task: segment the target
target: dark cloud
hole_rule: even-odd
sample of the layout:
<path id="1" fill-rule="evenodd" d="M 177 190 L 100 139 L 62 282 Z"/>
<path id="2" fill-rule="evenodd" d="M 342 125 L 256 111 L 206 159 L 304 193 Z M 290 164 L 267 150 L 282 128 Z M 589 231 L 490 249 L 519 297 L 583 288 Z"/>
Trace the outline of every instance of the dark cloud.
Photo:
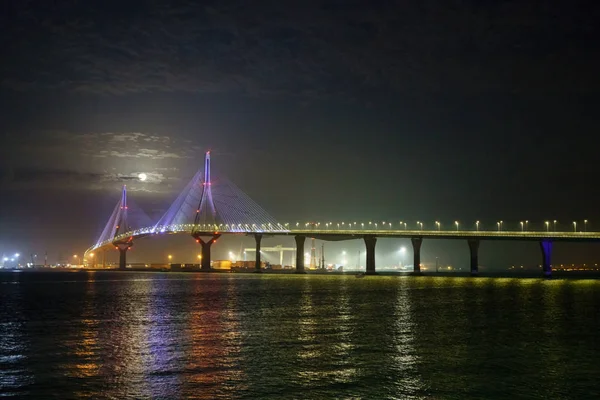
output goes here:
<path id="1" fill-rule="evenodd" d="M 0 173 L 3 190 L 49 189 L 92 190 L 114 189 L 118 186 L 128 184 L 130 191 L 164 192 L 167 188 L 162 185 L 167 179 L 162 173 L 154 172 L 144 172 L 146 179 L 143 183 L 139 178 L 140 172 L 128 174 L 120 174 L 85 172 L 72 170 L 25 167 L 19 168 L 8 168 Z"/>
<path id="2" fill-rule="evenodd" d="M 598 89 L 598 80 L 589 81 L 600 67 L 598 58 L 594 56 L 595 13 L 582 5 L 564 8 L 560 1 L 533 8 L 528 2 L 452 2 L 442 5 L 437 1 L 404 2 L 400 1 L 351 1 L 311 0 L 302 2 L 252 1 L 230 1 L 127 2 L 117 3 L 95 1 L 75 2 L 13 1 L 6 8 L 0 23 L 4 28 L 2 58 L 2 86 L 18 90 L 49 89 L 112 95 L 149 92 L 240 93 L 249 95 L 352 96 L 366 90 L 382 88 L 406 92 L 456 90 L 469 92 L 562 91 L 591 92 Z"/>

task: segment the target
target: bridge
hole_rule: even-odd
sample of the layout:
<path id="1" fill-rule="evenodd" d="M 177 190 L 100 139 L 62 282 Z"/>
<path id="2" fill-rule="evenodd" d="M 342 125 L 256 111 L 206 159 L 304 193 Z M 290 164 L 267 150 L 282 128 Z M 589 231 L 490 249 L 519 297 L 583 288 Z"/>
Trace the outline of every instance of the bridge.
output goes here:
<path id="1" fill-rule="evenodd" d="M 232 183 L 224 179 L 211 180 L 211 163 L 210 152 L 206 152 L 203 170 L 199 170 L 161 218 L 154 225 L 143 211 L 128 199 L 125 187 L 98 241 L 86 251 L 85 255 L 102 248 L 113 247 L 119 251 L 119 269 L 125 269 L 127 252 L 137 240 L 151 235 L 176 234 L 189 234 L 202 248 L 201 271 L 211 271 L 211 247 L 222 234 L 249 235 L 255 237 L 255 269 L 260 273 L 261 257 L 261 239 L 266 236 L 294 236 L 296 244 L 296 273 L 304 273 L 304 246 L 306 237 L 331 241 L 364 239 L 366 251 L 366 275 L 376 274 L 375 246 L 378 238 L 410 238 L 413 248 L 414 274 L 420 274 L 420 248 L 424 239 L 453 239 L 466 240 L 469 250 L 471 276 L 478 276 L 478 249 L 481 240 L 505 240 L 538 241 L 540 246 L 543 276 L 552 277 L 551 258 L 553 242 L 591 242 L 600 241 L 600 232 L 587 232 L 587 221 L 584 221 L 586 230 L 577 232 L 575 222 L 573 232 L 562 232 L 550 231 L 550 221 L 545 222 L 546 231 L 527 231 L 527 222 L 521 222 L 519 231 L 502 231 L 502 222 L 497 222 L 497 230 L 480 230 L 477 221 L 474 230 L 461 230 L 459 222 L 455 222 L 455 230 L 442 230 L 440 223 L 436 222 L 436 230 L 423 230 L 423 223 L 417 223 L 421 229 L 408 229 L 406 223 L 400 223 L 397 228 L 390 222 L 359 224 L 355 222 L 330 223 L 280 223 Z"/>

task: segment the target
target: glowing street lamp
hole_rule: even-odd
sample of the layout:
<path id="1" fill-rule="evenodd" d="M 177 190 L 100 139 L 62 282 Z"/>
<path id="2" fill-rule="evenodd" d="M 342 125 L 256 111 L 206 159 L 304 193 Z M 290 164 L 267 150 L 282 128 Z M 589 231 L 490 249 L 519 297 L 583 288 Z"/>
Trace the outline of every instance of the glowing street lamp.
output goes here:
<path id="1" fill-rule="evenodd" d="M 406 248 L 403 246 L 402 246 L 399 251 L 401 255 L 401 265 L 404 265 L 404 256 L 406 252 Z"/>
<path id="2" fill-rule="evenodd" d="M 479 227 L 480 221 L 476 221 L 475 225 L 476 223 L 476 230 L 479 231 Z"/>
<path id="3" fill-rule="evenodd" d="M 588 220 L 584 220 L 584 232 L 587 232 L 587 226 Z"/>
<path id="4" fill-rule="evenodd" d="M 501 227 L 500 222 L 497 222 L 497 227 L 499 233 L 501 229 Z"/>
<path id="5" fill-rule="evenodd" d="M 435 223 L 437 227 L 438 231 L 442 230 L 441 229 L 441 225 L 439 221 L 435 221 Z"/>
<path id="6" fill-rule="evenodd" d="M 528 231 L 528 222 L 530 221 L 526 220 L 525 223 L 525 231 Z"/>
<path id="7" fill-rule="evenodd" d="M 455 220 L 456 230 L 459 231 L 459 223 L 460 222 L 456 221 Z"/>
<path id="8" fill-rule="evenodd" d="M 423 223 L 422 222 L 418 222 L 417 223 L 420 227 L 421 232 L 423 229 Z"/>
<path id="9" fill-rule="evenodd" d="M 549 226 L 550 222 L 549 221 L 545 221 L 545 224 L 547 232 L 549 232 Z"/>
<path id="10" fill-rule="evenodd" d="M 553 223 L 553 231 L 556 232 L 556 228 L 557 220 L 554 220 Z"/>
<path id="11" fill-rule="evenodd" d="M 573 221 L 573 227 L 575 233 L 576 231 L 577 224 L 576 221 Z"/>
<path id="12" fill-rule="evenodd" d="M 521 230 L 523 233 L 524 229 L 524 222 L 522 221 L 520 221 Z"/>
<path id="13" fill-rule="evenodd" d="M 172 259 L 172 255 L 169 254 L 168 256 L 169 264 L 171 263 Z"/>

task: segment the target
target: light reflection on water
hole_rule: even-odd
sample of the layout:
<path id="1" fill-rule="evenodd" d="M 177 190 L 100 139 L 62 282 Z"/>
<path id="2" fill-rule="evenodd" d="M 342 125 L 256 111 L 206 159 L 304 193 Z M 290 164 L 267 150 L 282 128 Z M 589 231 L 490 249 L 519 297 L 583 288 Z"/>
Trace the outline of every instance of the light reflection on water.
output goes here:
<path id="1" fill-rule="evenodd" d="M 599 330 L 600 281 L 505 278 L 408 277 L 298 276 L 215 274 L 78 273 L 20 274 L 0 273 L 0 395 L 24 398 L 198 398 L 202 399 L 261 398 L 407 398 L 411 399 L 538 398 L 574 399 L 599 397 L 596 373 L 600 350 L 595 339 Z"/>

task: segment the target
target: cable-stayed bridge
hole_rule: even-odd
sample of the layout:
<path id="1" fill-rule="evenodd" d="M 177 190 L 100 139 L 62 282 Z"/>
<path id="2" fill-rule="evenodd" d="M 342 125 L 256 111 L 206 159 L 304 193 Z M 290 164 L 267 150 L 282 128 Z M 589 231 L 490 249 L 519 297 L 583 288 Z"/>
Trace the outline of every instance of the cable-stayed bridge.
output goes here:
<path id="1" fill-rule="evenodd" d="M 120 251 L 120 269 L 125 269 L 127 252 L 133 245 L 135 240 L 152 235 L 184 233 L 192 236 L 202 247 L 201 270 L 211 271 L 210 249 L 213 243 L 223 234 L 243 234 L 255 236 L 256 244 L 256 269 L 260 272 L 261 258 L 261 238 L 266 235 L 293 235 L 296 242 L 296 272 L 304 273 L 304 242 L 307 237 L 325 240 L 340 240 L 363 239 L 366 247 L 366 274 L 375 274 L 375 246 L 378 237 L 410 238 L 412 243 L 415 273 L 420 274 L 420 250 L 423 239 L 466 239 L 469 247 L 471 275 L 478 275 L 478 249 L 481 240 L 531 240 L 540 242 L 543 274 L 550 278 L 552 245 L 553 241 L 600 241 L 600 232 L 587 232 L 587 221 L 584 221 L 585 232 L 577 231 L 575 221 L 573 232 L 550 231 L 550 221 L 545 222 L 546 231 L 530 231 L 526 229 L 527 223 L 520 222 L 521 231 L 502 231 L 502 221 L 498 222 L 497 230 L 480 230 L 478 221 L 474 230 L 461 230 L 455 221 L 456 230 L 442 230 L 440 223 L 436 222 L 437 230 L 424 230 L 421 222 L 420 229 L 407 229 L 406 223 L 400 223 L 398 230 L 389 223 L 355 223 L 296 223 L 292 225 L 279 222 L 231 182 L 223 178 L 215 180 L 211 179 L 211 163 L 210 152 L 206 152 L 204 166 L 194 176 L 160 219 L 155 223 L 136 205 L 128 199 L 125 187 L 102 233 L 95 244 L 86 251 L 86 255 L 98 249 L 113 246 Z"/>

